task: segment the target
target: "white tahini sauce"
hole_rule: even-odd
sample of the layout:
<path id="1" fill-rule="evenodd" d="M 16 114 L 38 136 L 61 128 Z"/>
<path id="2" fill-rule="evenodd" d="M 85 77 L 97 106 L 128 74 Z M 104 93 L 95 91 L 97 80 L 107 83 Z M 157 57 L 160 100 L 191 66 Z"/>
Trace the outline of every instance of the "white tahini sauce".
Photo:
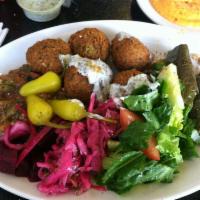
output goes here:
<path id="1" fill-rule="evenodd" d="M 54 7 L 60 0 L 21 0 L 21 4 L 28 9 L 36 11 L 42 11 L 50 9 Z"/>
<path id="2" fill-rule="evenodd" d="M 119 32 L 116 36 L 119 41 L 121 41 L 126 38 L 129 38 L 134 37 L 129 34 L 125 32 Z"/>
<path id="3" fill-rule="evenodd" d="M 109 66 L 105 63 L 99 59 L 95 60 L 80 57 L 79 55 L 73 55 L 67 54 L 69 55 L 60 55 L 59 57 L 62 63 L 65 67 L 75 67 L 80 74 L 88 78 L 89 83 L 94 86 L 93 87 L 93 92 L 97 95 L 97 99 L 101 101 L 105 100 L 106 97 L 109 93 L 110 82 L 111 82 L 113 74 Z"/>
<path id="4" fill-rule="evenodd" d="M 114 83 L 110 85 L 110 97 L 124 97 L 129 95 L 136 89 L 143 85 L 146 85 L 150 87 L 150 89 L 155 90 L 159 85 L 159 83 L 157 82 L 151 83 L 148 79 L 147 75 L 145 74 L 138 74 L 138 75 L 130 77 L 126 85 L 122 85 Z"/>

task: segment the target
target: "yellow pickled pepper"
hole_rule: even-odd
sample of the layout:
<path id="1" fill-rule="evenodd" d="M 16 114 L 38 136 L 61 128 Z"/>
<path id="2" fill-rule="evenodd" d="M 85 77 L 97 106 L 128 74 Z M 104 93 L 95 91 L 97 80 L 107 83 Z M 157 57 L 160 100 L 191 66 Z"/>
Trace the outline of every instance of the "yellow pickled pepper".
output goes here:
<path id="1" fill-rule="evenodd" d="M 31 122 L 35 125 L 41 126 L 39 125 L 44 125 L 48 124 L 48 123 L 51 119 L 53 115 L 53 111 L 51 106 L 45 101 L 39 97 L 35 95 L 31 95 L 26 97 L 27 107 L 28 117 Z"/>
<path id="2" fill-rule="evenodd" d="M 25 96 L 42 93 L 50 92 L 54 92 L 58 91 L 61 87 L 61 80 L 59 76 L 55 73 L 51 71 L 49 71 L 38 78 L 34 80 L 28 82 L 21 87 L 19 93 L 21 94 L 19 95 Z"/>
<path id="3" fill-rule="evenodd" d="M 73 99 L 75 100 L 53 100 L 49 101 L 49 104 L 52 106 L 53 112 L 61 118 L 65 120 L 72 121 L 78 121 L 86 117 L 87 117 L 88 114 L 86 110 L 85 109 L 84 105 L 79 100 Z"/>

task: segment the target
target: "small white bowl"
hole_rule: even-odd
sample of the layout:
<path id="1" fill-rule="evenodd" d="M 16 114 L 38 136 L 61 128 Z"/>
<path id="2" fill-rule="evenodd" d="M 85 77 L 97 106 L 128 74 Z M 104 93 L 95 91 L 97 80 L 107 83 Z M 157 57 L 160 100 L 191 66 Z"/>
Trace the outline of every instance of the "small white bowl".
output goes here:
<path id="1" fill-rule="evenodd" d="M 60 13 L 61 7 L 63 4 L 65 0 L 62 0 L 58 1 L 58 2 L 54 7 L 44 10 L 37 10 L 31 9 L 27 7 L 24 5 L 22 0 L 17 0 L 18 5 L 23 9 L 25 15 L 30 19 L 34 21 L 41 22 L 45 22 L 55 19 Z M 26 0 L 28 1 L 30 0 Z"/>

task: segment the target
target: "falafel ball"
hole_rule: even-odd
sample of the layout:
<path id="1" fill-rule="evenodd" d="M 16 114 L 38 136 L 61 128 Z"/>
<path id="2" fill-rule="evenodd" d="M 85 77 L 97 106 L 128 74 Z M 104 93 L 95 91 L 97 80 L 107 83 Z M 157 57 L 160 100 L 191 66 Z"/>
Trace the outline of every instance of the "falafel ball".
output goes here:
<path id="1" fill-rule="evenodd" d="M 62 65 L 59 59 L 59 54 L 68 54 L 71 52 L 69 44 L 64 41 L 61 39 L 46 39 L 35 43 L 32 47 L 29 48 L 26 54 L 27 63 L 31 66 L 32 70 L 33 71 L 41 73 L 45 73 L 48 71 L 55 71 L 53 72 L 60 73 L 62 70 Z"/>
<path id="2" fill-rule="evenodd" d="M 95 28 L 86 28 L 84 29 L 79 31 L 71 35 L 70 40 L 69 38 L 69 43 L 73 54 L 78 54 L 83 57 L 86 57 L 92 59 L 96 59 L 100 58 L 102 60 L 106 60 L 106 59 L 109 55 L 109 48 L 110 46 L 109 41 L 106 35 L 101 31 Z"/>
<path id="3" fill-rule="evenodd" d="M 72 98 L 73 99 L 75 98 L 80 100 L 84 102 L 84 103 L 88 103 L 90 99 L 91 94 L 94 93 L 99 101 L 103 101 L 108 98 L 109 92 L 109 88 L 113 75 L 113 73 L 109 66 L 104 62 L 99 59 L 95 60 L 90 59 L 81 57 L 78 55 L 61 55 L 60 58 L 62 62 L 66 67 L 66 69 L 64 77 L 64 89 L 68 98 Z"/>
<path id="4" fill-rule="evenodd" d="M 130 69 L 132 70 L 127 70 L 119 72 L 114 75 L 112 83 L 120 84 L 121 85 L 125 85 L 127 84 L 129 79 L 133 76 L 140 74 L 141 74 L 141 72 L 135 69 Z"/>
<path id="5" fill-rule="evenodd" d="M 126 70 L 118 72 L 114 75 L 112 83 L 110 86 L 110 90 L 109 93 L 111 98 L 115 98 L 116 97 L 117 99 L 123 97 L 130 95 L 131 95 L 134 90 L 143 85 L 147 85 L 150 83 L 146 74 L 142 73 L 142 72 L 135 69 L 130 69 L 132 70 Z"/>
<path id="6" fill-rule="evenodd" d="M 66 94 L 66 96 L 67 98 L 78 99 L 84 102 L 85 103 L 89 102 L 91 93 L 92 93 L 93 89 L 93 85 L 89 84 L 88 78 L 86 76 L 82 76 L 78 71 L 76 67 L 70 67 L 66 69 L 64 79 L 64 87 Z"/>
<path id="7" fill-rule="evenodd" d="M 132 36 L 126 35 L 122 37 L 120 34 L 117 34 L 115 38 L 112 41 L 111 48 L 111 52 L 113 61 L 117 68 L 121 70 L 125 70 L 133 68 L 141 69 L 143 67 L 150 61 L 150 55 L 149 50 L 145 47 L 143 43 L 136 38 Z"/>

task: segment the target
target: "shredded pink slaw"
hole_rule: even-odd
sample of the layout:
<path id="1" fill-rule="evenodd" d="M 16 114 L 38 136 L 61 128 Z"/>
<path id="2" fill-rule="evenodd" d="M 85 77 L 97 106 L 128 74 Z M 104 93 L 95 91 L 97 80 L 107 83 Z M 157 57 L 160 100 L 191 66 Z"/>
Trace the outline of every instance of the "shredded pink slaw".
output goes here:
<path id="1" fill-rule="evenodd" d="M 57 129 L 58 138 L 56 144 L 52 146 L 52 150 L 45 154 L 45 161 L 36 164 L 40 167 L 39 174 L 41 181 L 38 186 L 40 191 L 49 194 L 54 194 L 63 193 L 67 192 L 72 191 L 80 193 L 84 192 L 91 188 L 103 190 L 104 188 L 100 187 L 96 187 L 92 182 L 92 173 L 101 171 L 102 167 L 102 161 L 106 154 L 106 145 L 109 138 L 114 134 L 117 129 L 117 124 L 111 124 L 93 119 L 88 119 L 82 122 L 73 122 L 71 129 L 65 130 L 65 131 Z M 115 105 L 112 100 L 107 101 L 106 103 L 100 104 L 95 100 L 95 96 L 93 94 L 91 97 L 91 102 L 89 106 L 89 112 L 93 112 L 97 108 L 96 112 L 104 115 L 102 116 L 110 117 L 114 119 L 119 119 L 119 114 Z"/>

